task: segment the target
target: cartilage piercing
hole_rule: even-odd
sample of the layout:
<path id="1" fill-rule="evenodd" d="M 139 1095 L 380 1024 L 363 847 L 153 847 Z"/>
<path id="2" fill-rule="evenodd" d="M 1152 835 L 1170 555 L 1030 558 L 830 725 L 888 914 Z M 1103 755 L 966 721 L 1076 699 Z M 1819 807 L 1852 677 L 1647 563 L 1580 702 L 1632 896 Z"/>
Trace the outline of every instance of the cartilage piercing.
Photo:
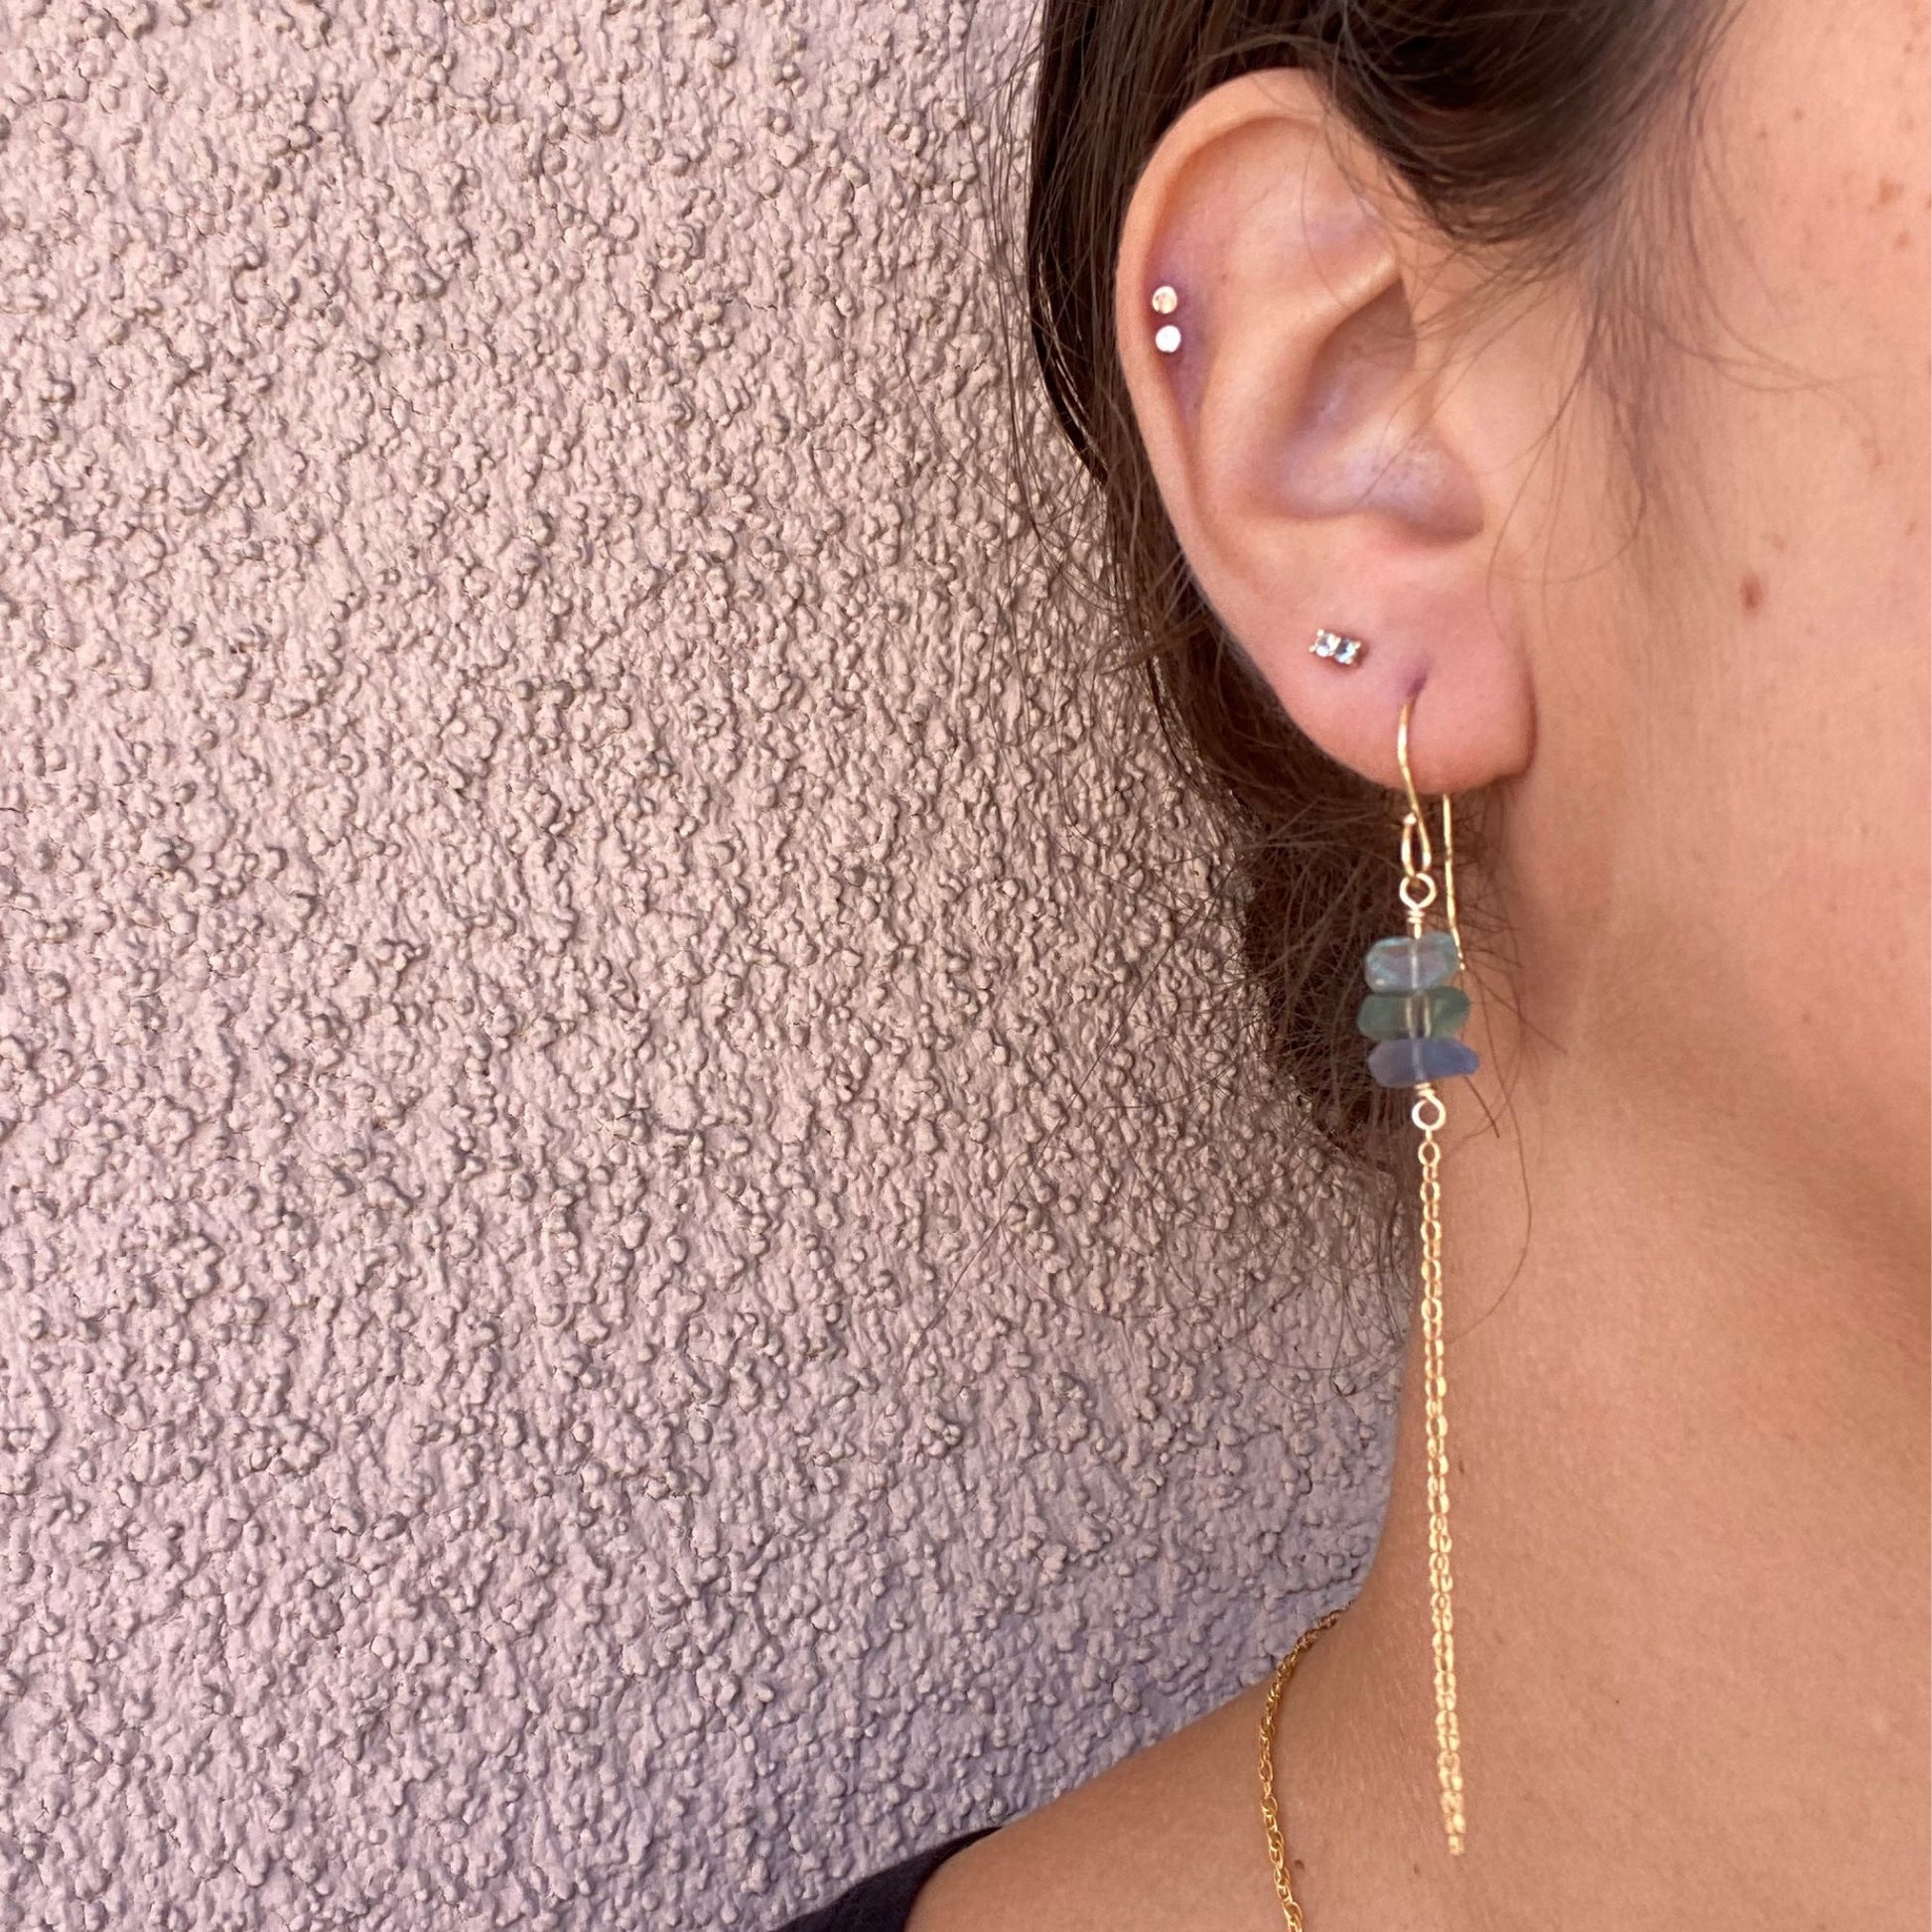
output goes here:
<path id="1" fill-rule="evenodd" d="M 1173 315 L 1178 306 L 1178 295 L 1172 285 L 1164 284 L 1154 290 L 1151 299 L 1151 307 L 1157 315 L 1165 317 Z M 1157 329 L 1154 339 L 1155 345 L 1161 353 L 1170 354 L 1176 352 L 1181 345 L 1181 332 L 1177 326 L 1170 322 Z"/>

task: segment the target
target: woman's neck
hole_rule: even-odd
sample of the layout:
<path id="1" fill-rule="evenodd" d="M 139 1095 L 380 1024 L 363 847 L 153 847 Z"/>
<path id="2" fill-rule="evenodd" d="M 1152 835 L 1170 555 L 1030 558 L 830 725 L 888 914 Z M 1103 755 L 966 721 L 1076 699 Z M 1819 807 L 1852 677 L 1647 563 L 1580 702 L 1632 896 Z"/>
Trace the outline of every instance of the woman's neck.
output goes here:
<path id="1" fill-rule="evenodd" d="M 1447 1288 L 1456 1653 L 1469 1824 L 1466 1856 L 1449 1861 L 1436 1820 L 1421 1432 L 1412 1371 L 1392 1504 L 1372 1575 L 1351 1612 L 1311 1655 L 1283 1720 L 1284 1792 L 1311 1924 L 1320 1932 L 1458 1926 L 1759 1928 L 1770 1922 L 1913 1930 L 1926 1924 L 1927 1322 L 1923 1248 L 1847 1228 L 1816 1207 L 1806 1176 L 1736 1160 L 1700 1124 L 1672 1125 L 1561 1080 L 1517 1093 L 1503 1132 L 1483 1130 L 1471 1093 L 1457 1089 L 1446 1178 Z"/>

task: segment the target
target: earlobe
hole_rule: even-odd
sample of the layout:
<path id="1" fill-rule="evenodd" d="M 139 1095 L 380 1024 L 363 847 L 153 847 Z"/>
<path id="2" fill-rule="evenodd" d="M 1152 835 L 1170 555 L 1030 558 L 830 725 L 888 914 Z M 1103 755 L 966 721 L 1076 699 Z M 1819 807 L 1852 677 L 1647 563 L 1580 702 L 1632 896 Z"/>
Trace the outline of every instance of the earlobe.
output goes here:
<path id="1" fill-rule="evenodd" d="M 1467 790 L 1523 770 L 1533 738 L 1533 700 L 1500 543 L 1516 479 L 1485 462 L 1481 391 L 1492 370 L 1455 359 L 1452 332 L 1424 333 L 1446 264 L 1421 242 L 1415 213 L 1370 151 L 1337 123 L 1308 75 L 1284 69 L 1224 83 L 1171 127 L 1137 186 L 1123 232 L 1116 287 L 1116 329 L 1128 387 L 1159 489 L 1201 591 L 1299 726 L 1333 758 L 1384 784 L 1396 783 L 1395 727 L 1404 701 L 1416 695 L 1415 762 L 1430 790 Z M 1322 632 L 1359 642 L 1355 652 L 1318 648 Z"/>

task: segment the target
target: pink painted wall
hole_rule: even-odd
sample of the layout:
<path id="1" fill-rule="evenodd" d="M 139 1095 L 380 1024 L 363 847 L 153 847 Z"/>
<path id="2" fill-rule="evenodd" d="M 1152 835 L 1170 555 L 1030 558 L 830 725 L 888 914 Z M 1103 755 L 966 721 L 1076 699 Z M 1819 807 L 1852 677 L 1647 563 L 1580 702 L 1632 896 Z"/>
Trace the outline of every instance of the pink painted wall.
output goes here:
<path id="1" fill-rule="evenodd" d="M 754 1927 L 910 1842 L 1030 1803 L 1232 1690 L 1344 1585 L 1372 1535 L 1385 1392 L 1331 1301 L 1300 1292 L 1283 1125 L 1242 1063 L 1203 841 L 1136 733 L 1111 730 L 1014 518 L 996 381 L 1005 353 L 965 99 L 1017 45 L 1018 14 L 928 0 L 0 0 L 0 1927 Z"/>

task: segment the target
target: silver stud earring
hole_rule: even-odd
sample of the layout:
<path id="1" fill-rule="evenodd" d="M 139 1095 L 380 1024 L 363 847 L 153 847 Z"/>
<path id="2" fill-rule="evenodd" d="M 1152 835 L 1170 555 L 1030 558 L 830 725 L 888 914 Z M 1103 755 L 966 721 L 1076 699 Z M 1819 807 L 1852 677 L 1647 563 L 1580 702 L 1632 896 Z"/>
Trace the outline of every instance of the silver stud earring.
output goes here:
<path id="1" fill-rule="evenodd" d="M 1310 649 L 1311 654 L 1343 668 L 1352 668 L 1360 661 L 1367 647 L 1363 640 L 1342 634 L 1327 628 L 1318 628 Z"/>
<path id="2" fill-rule="evenodd" d="M 1178 307 L 1178 295 L 1173 286 L 1164 284 L 1153 291 L 1150 304 L 1156 314 L 1164 317 L 1173 315 Z M 1156 330 L 1154 341 L 1156 348 L 1164 354 L 1173 354 L 1181 345 L 1181 332 L 1173 323 L 1167 323 Z"/>

